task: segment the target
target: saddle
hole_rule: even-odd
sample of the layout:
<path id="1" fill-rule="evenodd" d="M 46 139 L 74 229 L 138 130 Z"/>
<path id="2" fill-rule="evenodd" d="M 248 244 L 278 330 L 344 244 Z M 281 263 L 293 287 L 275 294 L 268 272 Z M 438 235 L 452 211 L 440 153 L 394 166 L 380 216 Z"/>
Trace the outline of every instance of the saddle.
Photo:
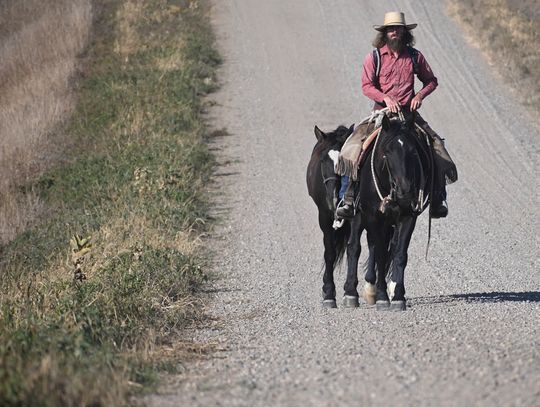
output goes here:
<path id="1" fill-rule="evenodd" d="M 346 141 L 341 149 L 336 167 L 336 173 L 341 176 L 347 176 L 354 181 L 357 181 L 358 169 L 362 166 L 368 151 L 379 134 L 382 128 L 382 121 L 386 118 L 389 120 L 411 121 L 415 119 L 411 113 L 405 115 L 401 112 L 398 114 L 391 114 L 387 108 L 375 111 L 358 125 Z M 416 123 L 414 127 L 418 136 L 417 140 L 419 146 L 424 153 L 422 158 L 425 163 L 429 163 L 429 158 L 431 155 L 431 146 L 429 143 L 430 138 Z"/>

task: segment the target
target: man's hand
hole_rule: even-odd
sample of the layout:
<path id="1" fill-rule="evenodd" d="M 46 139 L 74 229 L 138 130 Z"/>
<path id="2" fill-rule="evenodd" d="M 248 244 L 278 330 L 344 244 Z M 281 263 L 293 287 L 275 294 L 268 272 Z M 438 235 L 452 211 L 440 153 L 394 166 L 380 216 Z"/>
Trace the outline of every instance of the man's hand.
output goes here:
<path id="1" fill-rule="evenodd" d="M 390 96 L 386 96 L 384 99 L 384 101 L 386 105 L 392 113 L 397 113 L 401 110 L 401 106 L 395 99 Z"/>
<path id="2" fill-rule="evenodd" d="M 422 98 L 421 94 L 416 94 L 412 100 L 411 103 L 411 111 L 415 111 L 419 109 L 421 107 L 422 103 Z"/>

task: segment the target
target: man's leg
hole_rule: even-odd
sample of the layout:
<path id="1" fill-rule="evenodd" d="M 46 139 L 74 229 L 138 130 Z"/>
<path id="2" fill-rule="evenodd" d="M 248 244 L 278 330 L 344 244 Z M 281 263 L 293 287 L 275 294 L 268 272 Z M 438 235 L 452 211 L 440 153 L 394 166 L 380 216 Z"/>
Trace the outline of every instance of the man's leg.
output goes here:
<path id="1" fill-rule="evenodd" d="M 338 196 L 340 200 L 343 199 L 346 192 L 348 188 L 350 182 L 350 178 L 347 176 L 345 175 L 341 177 L 341 186 Z"/>
<path id="2" fill-rule="evenodd" d="M 341 203 L 336 210 L 337 217 L 344 219 L 348 219 L 353 218 L 355 213 L 354 209 L 354 205 L 356 181 L 352 181 L 349 177 L 343 177 L 348 179 L 348 184 L 344 193 Z"/>
<path id="3" fill-rule="evenodd" d="M 446 202 L 446 184 L 455 182 L 458 178 L 456 167 L 444 145 L 444 141 L 440 137 L 417 112 L 416 114 L 416 122 L 428 135 L 431 139 L 433 148 L 435 169 L 434 173 L 435 177 L 434 184 L 434 196 L 432 197 L 431 214 L 432 218 L 442 218 L 447 216 L 448 212 L 448 208 Z"/>
<path id="4" fill-rule="evenodd" d="M 444 175 L 437 164 L 435 159 L 434 166 L 435 164 L 434 175 L 435 179 L 433 180 L 434 184 L 433 189 L 433 195 L 431 199 L 430 213 L 432 218 L 445 218 L 448 214 L 448 207 L 446 201 L 447 195 L 445 185 L 446 187 L 446 183 Z"/>
<path id="5" fill-rule="evenodd" d="M 342 187 L 340 191 L 340 198 L 342 195 L 342 199 L 336 211 L 336 216 L 343 219 L 348 219 L 353 218 L 355 213 L 354 204 L 357 181 L 354 181 L 352 176 L 349 177 L 343 176 L 341 180 L 342 182 Z M 351 137 L 355 137 L 355 143 L 360 147 L 368 136 L 370 130 L 373 130 L 373 123 L 365 123 L 367 124 L 360 125 L 356 128 L 354 133 Z M 358 157 L 355 157 L 350 159 L 355 162 Z M 358 149 L 358 154 L 361 154 L 361 149 Z"/>

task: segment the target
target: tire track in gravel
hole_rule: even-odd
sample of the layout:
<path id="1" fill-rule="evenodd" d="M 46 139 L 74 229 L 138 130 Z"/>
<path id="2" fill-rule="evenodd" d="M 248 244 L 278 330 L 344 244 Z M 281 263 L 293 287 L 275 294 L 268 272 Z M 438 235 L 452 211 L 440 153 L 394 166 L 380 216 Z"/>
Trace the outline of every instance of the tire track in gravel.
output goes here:
<path id="1" fill-rule="evenodd" d="M 214 2 L 213 17 L 225 63 L 222 71 L 223 87 L 216 99 L 220 103 L 213 113 L 217 128 L 226 127 L 231 135 L 214 142 L 224 163 L 217 178 L 216 211 L 225 218 L 214 236 L 215 270 L 222 277 L 214 283 L 209 311 L 219 322 L 192 333 L 195 341 L 220 344 L 224 351 L 188 367 L 186 372 L 158 394 L 147 398 L 148 404 L 158 406 L 195 405 L 251 406 L 256 405 L 431 405 L 530 406 L 539 402 L 540 363 L 538 330 L 540 295 L 538 220 L 539 154 L 538 126 L 531 124 L 503 84 L 498 83 L 476 50 L 469 48 L 456 25 L 444 14 L 443 5 L 426 0 L 383 2 L 336 1 L 221 0 Z M 415 32 L 418 48 L 424 52 L 439 79 L 440 87 L 422 106 L 422 114 L 448 141 L 449 149 L 458 164 L 461 181 L 449 187 L 450 218 L 434 223 L 429 261 L 424 261 L 427 219 L 421 216 L 410 248 L 406 282 L 410 307 L 405 313 L 379 313 L 369 308 L 325 310 L 321 307 L 322 235 L 318 229 L 316 209 L 308 197 L 304 183 L 306 166 L 315 140 L 312 130 L 315 123 L 325 130 L 359 121 L 369 113 L 370 103 L 360 93 L 360 67 L 374 34 L 371 25 L 381 23 L 385 11 L 402 8 L 410 21 L 420 23 Z M 344 269 L 335 272 L 339 296 L 344 278 Z"/>

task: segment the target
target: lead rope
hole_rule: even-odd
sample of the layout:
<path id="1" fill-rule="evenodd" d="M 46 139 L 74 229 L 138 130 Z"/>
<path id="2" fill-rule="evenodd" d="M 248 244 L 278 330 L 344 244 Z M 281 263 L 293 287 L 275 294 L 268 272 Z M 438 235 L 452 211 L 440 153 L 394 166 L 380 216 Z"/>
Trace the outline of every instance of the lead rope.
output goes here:
<path id="1" fill-rule="evenodd" d="M 430 155 L 429 153 L 431 172 L 430 192 L 424 203 L 424 205 L 429 201 L 433 200 L 434 184 L 434 165 L 433 148 L 430 141 L 431 139 L 427 132 L 419 125 L 415 122 L 415 127 L 424 135 L 426 143 L 429 147 Z M 425 260 L 427 261 L 430 243 L 432 225 L 432 221 L 431 210 L 429 210 L 428 213 L 429 214 L 428 221 L 428 239 L 426 247 Z M 430 206 L 431 208 L 431 201 Z"/>
<path id="2" fill-rule="evenodd" d="M 380 128 L 375 140 L 375 143 L 371 152 L 371 158 L 370 162 L 371 166 L 371 170 L 372 176 L 376 191 L 381 201 L 384 201 L 384 197 L 382 195 L 376 179 L 376 176 L 374 168 L 374 158 L 376 149 L 381 131 L 382 128 Z"/>
<path id="3" fill-rule="evenodd" d="M 424 131 L 425 136 L 429 146 L 430 146 L 430 155 L 431 177 L 430 194 L 429 198 L 430 200 L 428 212 L 429 217 L 428 218 L 428 239 L 426 247 L 426 253 L 425 257 L 426 261 L 427 261 L 430 242 L 431 234 L 432 221 L 431 208 L 431 203 L 433 199 L 434 187 L 434 176 L 435 178 L 434 169 L 434 163 L 433 150 L 428 134 Z"/>

